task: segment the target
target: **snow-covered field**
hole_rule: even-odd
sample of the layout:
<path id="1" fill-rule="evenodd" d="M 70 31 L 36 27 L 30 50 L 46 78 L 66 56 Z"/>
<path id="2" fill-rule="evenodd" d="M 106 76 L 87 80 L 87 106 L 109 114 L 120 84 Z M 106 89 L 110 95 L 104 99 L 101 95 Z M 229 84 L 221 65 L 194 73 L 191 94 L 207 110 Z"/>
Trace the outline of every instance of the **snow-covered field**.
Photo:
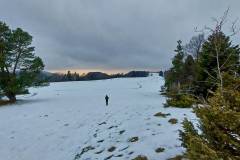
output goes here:
<path id="1" fill-rule="evenodd" d="M 165 98 L 159 94 L 160 87 L 164 82 L 161 77 L 156 75 L 145 78 L 132 78 L 82 82 L 53 83 L 48 87 L 31 89 L 31 95 L 21 96 L 17 98 L 22 99 L 17 104 L 0 107 L 0 160 L 72 160 L 76 159 L 83 160 L 93 160 L 97 159 L 102 160 L 108 158 L 112 160 L 116 159 L 123 160 L 131 159 L 139 155 L 145 155 L 151 160 L 163 160 L 182 153 L 183 149 L 179 140 L 178 131 L 181 127 L 180 123 L 185 116 L 190 119 L 194 119 L 194 114 L 188 109 L 164 108 Z M 156 112 L 171 113 L 166 118 L 153 116 Z M 110 97 L 110 105 L 106 107 L 104 98 L 107 93 Z M 171 118 L 178 118 L 178 123 L 174 125 L 167 122 Z M 160 147 L 165 148 L 164 152 L 156 153 L 155 150 Z M 137 142 L 128 142 L 131 137 L 138 137 Z M 108 149 L 112 147 L 116 149 L 110 153 Z"/>

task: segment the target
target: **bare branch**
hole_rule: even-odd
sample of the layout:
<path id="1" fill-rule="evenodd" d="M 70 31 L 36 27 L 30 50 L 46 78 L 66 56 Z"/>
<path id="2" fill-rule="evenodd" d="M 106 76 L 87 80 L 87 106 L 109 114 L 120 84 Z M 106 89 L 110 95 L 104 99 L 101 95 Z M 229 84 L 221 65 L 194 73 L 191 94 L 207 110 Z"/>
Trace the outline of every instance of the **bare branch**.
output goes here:
<path id="1" fill-rule="evenodd" d="M 237 24 L 239 20 L 239 18 L 237 18 L 232 22 L 231 31 L 233 33 L 228 36 L 233 36 L 240 32 L 240 27 L 237 27 Z"/>
<path id="2" fill-rule="evenodd" d="M 199 31 L 198 27 L 194 27 L 194 31 L 197 33 L 205 34 L 203 33 L 205 33 L 205 29 L 200 29 Z"/>
<path id="3" fill-rule="evenodd" d="M 208 74 L 212 79 L 217 81 L 219 80 L 212 75 L 206 70 L 203 71 Z"/>

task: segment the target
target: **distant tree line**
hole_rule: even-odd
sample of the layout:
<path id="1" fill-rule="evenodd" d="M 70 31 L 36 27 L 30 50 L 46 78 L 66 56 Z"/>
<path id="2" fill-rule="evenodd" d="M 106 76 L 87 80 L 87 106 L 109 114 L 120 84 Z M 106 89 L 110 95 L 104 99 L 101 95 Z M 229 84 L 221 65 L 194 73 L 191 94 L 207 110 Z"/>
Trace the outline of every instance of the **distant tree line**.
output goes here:
<path id="1" fill-rule="evenodd" d="M 90 72 L 86 74 L 79 75 L 79 73 L 73 72 L 75 73 L 71 73 L 71 71 L 67 71 L 67 73 L 66 74 L 56 73 L 50 73 L 42 72 L 39 78 L 43 80 L 45 80 L 49 82 L 56 82 L 73 81 L 82 81 L 97 80 L 101 80 L 114 78 L 135 77 L 146 77 L 150 74 L 149 73 L 148 71 L 132 71 L 125 74 L 121 73 L 116 74 L 112 74 L 110 75 L 105 73 L 99 72 Z"/>

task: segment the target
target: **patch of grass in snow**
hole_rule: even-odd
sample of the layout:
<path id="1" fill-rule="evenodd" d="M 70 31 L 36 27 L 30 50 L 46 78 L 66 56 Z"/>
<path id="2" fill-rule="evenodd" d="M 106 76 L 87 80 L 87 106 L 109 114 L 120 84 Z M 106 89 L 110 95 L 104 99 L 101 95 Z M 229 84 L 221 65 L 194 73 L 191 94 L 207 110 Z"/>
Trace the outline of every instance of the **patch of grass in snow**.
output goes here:
<path id="1" fill-rule="evenodd" d="M 75 160 L 76 160 L 80 159 L 83 154 L 91 150 L 94 150 L 95 148 L 96 147 L 88 146 L 82 149 L 81 153 L 77 154 L 74 159 Z"/>
<path id="2" fill-rule="evenodd" d="M 168 122 L 172 124 L 177 124 L 178 123 L 178 119 L 174 118 L 171 118 Z"/>
<path id="3" fill-rule="evenodd" d="M 101 143 L 105 141 L 104 140 L 101 140 L 97 141 L 97 143 Z"/>
<path id="4" fill-rule="evenodd" d="M 70 125 L 67 123 L 63 125 L 66 127 Z"/>
<path id="5" fill-rule="evenodd" d="M 101 154 L 104 150 L 105 149 L 95 152 L 95 154 Z"/>
<path id="6" fill-rule="evenodd" d="M 130 155 L 131 155 L 135 152 L 132 151 L 127 154 Z"/>
<path id="7" fill-rule="evenodd" d="M 108 123 L 105 122 L 101 122 L 103 123 L 99 123 L 98 125 L 103 125 Z"/>
<path id="8" fill-rule="evenodd" d="M 7 104 L 12 104 L 15 103 L 7 100 L 0 100 L 0 106 L 9 105 Z"/>
<path id="9" fill-rule="evenodd" d="M 165 148 L 160 147 L 156 149 L 155 152 L 158 153 L 164 152 Z"/>
<path id="10" fill-rule="evenodd" d="M 116 150 L 116 148 L 117 147 L 113 146 L 109 148 L 108 151 L 108 152 L 112 152 Z"/>
<path id="11" fill-rule="evenodd" d="M 107 129 L 117 128 L 119 126 L 111 126 Z"/>
<path id="12" fill-rule="evenodd" d="M 120 155 L 113 156 L 116 157 L 123 157 L 123 154 L 118 154 Z"/>
<path id="13" fill-rule="evenodd" d="M 103 160 L 108 160 L 112 158 L 114 155 L 111 155 L 107 157 Z"/>
<path id="14" fill-rule="evenodd" d="M 147 160 L 149 159 L 145 156 L 141 155 L 140 155 L 135 158 L 131 160 Z"/>
<path id="15" fill-rule="evenodd" d="M 124 133 L 125 131 L 126 130 L 123 130 L 119 131 L 119 133 L 120 135 Z"/>
<path id="16" fill-rule="evenodd" d="M 169 160 L 184 160 L 184 156 L 180 155 L 178 155 L 172 158 L 166 159 Z"/>
<path id="17" fill-rule="evenodd" d="M 97 133 L 96 132 L 93 136 L 95 139 L 97 137 Z"/>
<path id="18" fill-rule="evenodd" d="M 137 137 L 133 137 L 129 139 L 128 142 L 136 142 L 140 139 Z"/>
<path id="19" fill-rule="evenodd" d="M 166 118 L 168 116 L 170 116 L 170 113 L 167 114 L 160 112 L 157 113 L 153 116 L 157 117 L 161 117 Z"/>
<path id="20" fill-rule="evenodd" d="M 119 149 L 119 151 L 123 151 L 129 148 L 129 146 L 126 147 L 121 149 Z"/>

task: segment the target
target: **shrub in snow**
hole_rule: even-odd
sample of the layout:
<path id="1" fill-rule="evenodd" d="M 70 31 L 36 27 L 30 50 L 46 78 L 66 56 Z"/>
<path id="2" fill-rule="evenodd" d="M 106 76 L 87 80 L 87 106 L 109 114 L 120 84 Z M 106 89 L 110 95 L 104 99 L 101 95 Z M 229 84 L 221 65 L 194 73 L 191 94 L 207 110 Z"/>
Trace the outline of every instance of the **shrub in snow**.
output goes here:
<path id="1" fill-rule="evenodd" d="M 161 113 L 163 112 L 159 112 L 157 113 L 153 116 L 166 118 L 166 117 L 171 115 L 169 113 L 167 114 Z"/>
<path id="2" fill-rule="evenodd" d="M 174 124 L 178 123 L 178 120 L 175 118 L 171 118 L 168 122 L 172 124 Z"/>
<path id="3" fill-rule="evenodd" d="M 140 155 L 135 158 L 131 160 L 147 160 L 149 159 L 145 156 Z"/>

